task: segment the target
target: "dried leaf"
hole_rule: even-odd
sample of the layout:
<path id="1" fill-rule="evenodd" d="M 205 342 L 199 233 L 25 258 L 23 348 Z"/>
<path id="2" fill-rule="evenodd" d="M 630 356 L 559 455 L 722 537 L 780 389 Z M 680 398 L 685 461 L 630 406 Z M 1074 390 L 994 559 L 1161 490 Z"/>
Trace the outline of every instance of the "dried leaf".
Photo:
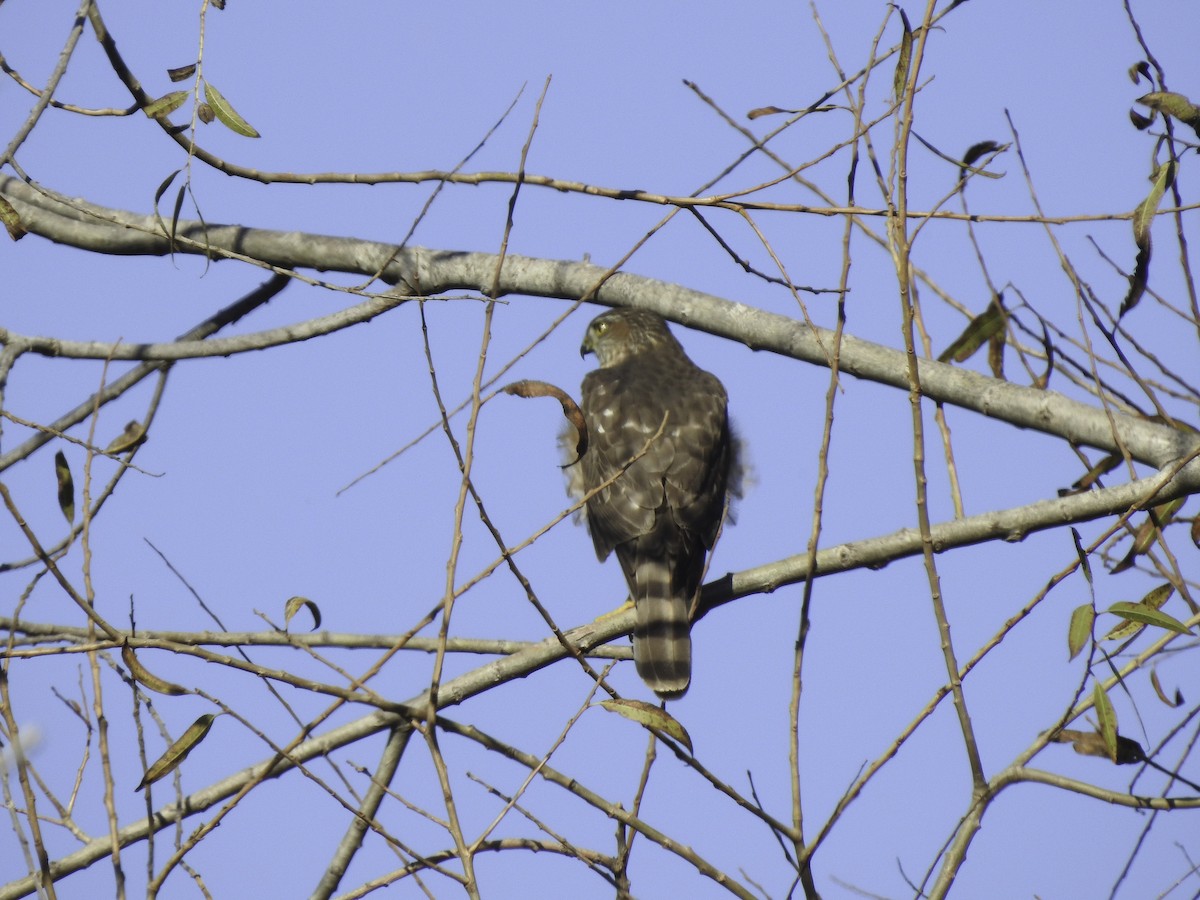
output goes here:
<path id="1" fill-rule="evenodd" d="M 293 596 L 285 603 L 285 625 L 289 624 L 293 617 L 303 608 L 307 608 L 311 613 L 313 620 L 313 627 L 309 630 L 314 631 L 320 627 L 322 619 L 318 606 L 313 600 L 300 596 Z"/>
<path id="2" fill-rule="evenodd" d="M 947 362 L 951 360 L 961 363 L 970 358 L 984 342 L 1003 332 L 1007 321 L 1007 315 L 1003 308 L 999 295 L 991 300 L 985 311 L 971 320 L 963 331 L 937 359 L 941 362 Z"/>
<path id="3" fill-rule="evenodd" d="M 908 18 L 903 8 L 899 8 L 903 29 L 902 37 L 893 79 L 893 95 L 898 99 L 902 97 L 907 84 L 911 64 L 913 41 L 912 29 Z"/>
<path id="4" fill-rule="evenodd" d="M 1183 702 L 1183 698 L 1181 693 L 1177 687 L 1173 701 L 1167 697 L 1159 679 L 1155 668 L 1151 668 L 1150 673 L 1150 679 L 1152 686 L 1160 700 L 1165 704 L 1173 708 L 1179 707 Z"/>
<path id="5" fill-rule="evenodd" d="M 1116 762 L 1118 749 L 1118 729 L 1115 711 L 1107 694 L 1098 680 L 1094 685 L 1093 699 L 1098 725 L 1097 730 L 1102 738 L 1105 750 L 1105 754 L 1111 761 Z"/>
<path id="6" fill-rule="evenodd" d="M 69 525 L 73 525 L 75 513 L 74 488 L 72 475 L 64 454 L 62 450 L 57 450 L 55 457 L 55 470 L 57 485 L 57 497 L 60 508 Z"/>
<path id="7" fill-rule="evenodd" d="M 1068 638 L 1069 661 L 1074 659 L 1089 642 L 1092 637 L 1092 630 L 1095 614 L 1091 604 L 1084 604 L 1073 610 L 1070 620 Z"/>
<path id="8" fill-rule="evenodd" d="M 1175 172 L 1175 161 L 1170 161 L 1159 165 L 1152 177 L 1152 190 L 1135 210 L 1133 218 L 1133 227 L 1135 243 L 1138 249 L 1133 273 L 1129 277 L 1130 288 L 1122 303 L 1119 313 L 1119 317 L 1133 309 L 1140 300 L 1148 283 L 1148 268 L 1151 256 L 1151 240 L 1150 227 L 1161 201 L 1163 194 L 1173 181 Z"/>
<path id="9" fill-rule="evenodd" d="M 120 454 L 131 450 L 145 442 L 146 438 L 146 431 L 143 425 L 137 420 L 130 420 L 124 429 L 106 448 L 106 453 L 113 454 Z"/>
<path id="10" fill-rule="evenodd" d="M 1071 489 L 1068 493 L 1077 493 L 1088 490 L 1098 485 L 1100 477 L 1118 467 L 1123 462 L 1123 457 L 1118 453 L 1113 453 L 1102 458 L 1096 463 L 1079 479 L 1071 485 Z"/>
<path id="11" fill-rule="evenodd" d="M 204 124 L 210 124 L 216 119 L 216 115 L 212 107 L 208 103 L 202 102 L 197 105 L 196 113 L 199 120 Z"/>
<path id="12" fill-rule="evenodd" d="M 1148 61 L 1143 60 L 1130 66 L 1128 74 L 1132 82 L 1137 85 L 1140 81 L 1140 77 L 1144 77 L 1147 81 L 1153 81 Z"/>
<path id="13" fill-rule="evenodd" d="M 178 109 L 186 102 L 190 92 L 183 90 L 178 90 L 169 93 L 147 104 L 143 108 L 144 113 L 150 118 L 165 118 Z"/>
<path id="14" fill-rule="evenodd" d="M 1153 116 L 1147 117 L 1130 108 L 1129 113 L 1130 120 L 1137 131 L 1145 130 L 1150 127 L 1154 120 Z"/>
<path id="15" fill-rule="evenodd" d="M 602 700 L 599 705 L 612 712 L 639 723 L 653 731 L 660 732 L 684 746 L 689 753 L 693 752 L 690 736 L 681 724 L 664 710 L 657 706 L 643 701 L 630 699 Z"/>
<path id="16" fill-rule="evenodd" d="M 985 140 L 974 144 L 968 148 L 961 161 L 962 167 L 971 167 L 982 157 L 1000 149 L 1001 145 L 995 141 Z"/>
<path id="17" fill-rule="evenodd" d="M 549 396 L 559 400 L 564 415 L 577 433 L 576 459 L 566 465 L 573 465 L 581 460 L 587 449 L 589 440 L 587 427 L 579 406 L 569 394 L 556 386 L 545 382 L 533 380 L 523 380 L 507 385 L 502 389 L 504 393 L 526 398 Z"/>
<path id="18" fill-rule="evenodd" d="M 19 240 L 27 233 L 16 210 L 4 197 L 0 196 L 0 221 L 4 224 L 9 236 L 14 241 Z"/>
<path id="19" fill-rule="evenodd" d="M 753 120 L 765 116 L 783 113 L 788 114 L 792 114 L 798 112 L 795 110 L 785 109 L 774 106 L 766 106 L 753 109 L 747 113 L 747 118 Z"/>
<path id="20" fill-rule="evenodd" d="M 161 694 L 177 696 L 189 693 L 188 689 L 160 678 L 147 670 L 137 658 L 132 648 L 125 646 L 122 650 L 122 658 L 134 679 L 146 688 Z"/>
<path id="21" fill-rule="evenodd" d="M 1112 758 L 1103 736 L 1096 732 L 1085 732 L 1067 729 L 1062 729 L 1053 740 L 1064 743 L 1071 743 L 1078 754 L 1105 758 Z M 1116 739 L 1116 752 L 1114 762 L 1120 765 L 1138 762 L 1145 759 L 1144 750 L 1138 742 L 1118 735 Z"/>
<path id="22" fill-rule="evenodd" d="M 245 119 L 241 117 L 221 93 L 211 84 L 205 81 L 205 99 L 219 121 L 234 132 L 247 137 L 256 138 L 262 136 Z"/>
<path id="23" fill-rule="evenodd" d="M 175 83 L 189 79 L 195 74 L 197 67 L 195 63 L 184 66 L 168 69 L 167 74 L 170 80 Z"/>
<path id="24" fill-rule="evenodd" d="M 135 791 L 139 791 L 169 774 L 180 766 L 193 749 L 206 737 L 217 714 L 210 713 L 201 716 L 187 728 L 183 735 L 170 746 L 163 755 L 149 767 Z"/>

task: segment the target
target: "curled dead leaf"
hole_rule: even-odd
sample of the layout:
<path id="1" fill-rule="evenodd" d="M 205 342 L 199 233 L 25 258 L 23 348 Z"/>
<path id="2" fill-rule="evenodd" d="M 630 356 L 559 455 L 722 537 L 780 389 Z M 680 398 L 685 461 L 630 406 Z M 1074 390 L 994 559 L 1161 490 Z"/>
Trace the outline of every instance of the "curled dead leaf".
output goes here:
<path id="1" fill-rule="evenodd" d="M 549 383 L 535 380 L 523 380 L 506 385 L 503 389 L 503 393 L 526 398 L 543 397 L 548 396 L 557 399 L 560 403 L 564 416 L 575 429 L 577 437 L 575 452 L 577 457 L 567 465 L 573 465 L 579 461 L 587 451 L 588 443 L 588 431 L 582 412 L 573 398 L 562 389 Z"/>

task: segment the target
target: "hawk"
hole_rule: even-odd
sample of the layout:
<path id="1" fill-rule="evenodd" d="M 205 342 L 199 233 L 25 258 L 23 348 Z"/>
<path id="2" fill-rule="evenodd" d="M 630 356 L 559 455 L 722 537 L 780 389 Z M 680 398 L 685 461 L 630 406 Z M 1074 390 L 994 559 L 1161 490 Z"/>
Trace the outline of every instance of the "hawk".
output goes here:
<path id="1" fill-rule="evenodd" d="M 603 561 L 615 550 L 637 613 L 632 645 L 638 674 L 661 699 L 681 698 L 689 686 L 691 666 L 690 614 L 701 584 L 707 552 L 713 547 L 726 510 L 726 497 L 737 477 L 737 446 L 728 421 L 726 391 L 717 377 L 693 364 L 659 315 L 645 310 L 617 308 L 603 313 L 588 325 L 580 354 L 595 353 L 599 366 L 582 380 L 582 411 L 590 439 L 582 459 L 569 468 L 570 492 L 578 498 L 612 480 L 586 502 L 584 514 L 599 559 Z"/>

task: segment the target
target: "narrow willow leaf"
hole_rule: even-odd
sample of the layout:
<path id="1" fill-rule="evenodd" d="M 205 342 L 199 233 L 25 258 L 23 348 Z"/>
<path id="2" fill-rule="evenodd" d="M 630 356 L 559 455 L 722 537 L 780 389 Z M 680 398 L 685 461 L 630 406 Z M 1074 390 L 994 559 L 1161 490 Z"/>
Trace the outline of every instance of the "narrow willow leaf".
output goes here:
<path id="1" fill-rule="evenodd" d="M 285 625 L 290 623 L 291 619 L 303 608 L 307 608 L 311 613 L 313 620 L 313 625 L 310 630 L 314 631 L 320 627 L 322 619 L 318 606 L 315 602 L 307 598 L 300 596 L 293 596 L 285 603 Z"/>
<path id="2" fill-rule="evenodd" d="M 1130 288 L 1121 306 L 1118 316 L 1122 316 L 1134 308 L 1140 300 L 1148 283 L 1148 269 L 1151 256 L 1151 243 L 1150 226 L 1157 211 L 1164 193 L 1174 179 L 1175 163 L 1171 161 L 1160 165 L 1152 177 L 1152 190 L 1134 211 L 1133 222 L 1134 239 L 1138 250 L 1133 273 L 1129 276 Z"/>
<path id="3" fill-rule="evenodd" d="M 161 694 L 177 696 L 189 693 L 188 689 L 160 678 L 147 670 L 140 662 L 131 648 L 127 646 L 122 648 L 122 658 L 134 679 L 147 688 Z"/>
<path id="4" fill-rule="evenodd" d="M 59 449 L 55 456 L 55 471 L 57 483 L 57 497 L 60 508 L 69 525 L 73 525 L 75 513 L 74 488 L 72 475 L 63 451 Z"/>
<path id="5" fill-rule="evenodd" d="M 1093 699 L 1098 725 L 1097 730 L 1103 740 L 1108 757 L 1113 762 L 1117 762 L 1118 742 L 1118 731 L 1115 711 L 1107 694 L 1102 688 L 1101 684 L 1097 681 L 1094 686 Z"/>
<path id="6" fill-rule="evenodd" d="M 1141 608 L 1151 613 L 1158 610 L 1169 598 L 1173 592 L 1173 587 L 1169 584 L 1163 584 L 1151 590 L 1137 603 L 1122 602 L 1123 607 Z M 1104 636 L 1103 640 L 1120 640 L 1133 636 L 1142 630 L 1147 622 L 1137 621 L 1125 616 L 1126 621 L 1114 627 Z"/>
<path id="7" fill-rule="evenodd" d="M 174 84 L 191 78 L 195 74 L 197 67 L 196 63 L 183 66 L 166 70 L 168 77 Z"/>
<path id="8" fill-rule="evenodd" d="M 178 90 L 169 93 L 151 102 L 143 107 L 144 113 L 150 118 L 165 118 L 178 109 L 186 102 L 190 92 L 183 90 Z"/>
<path id="9" fill-rule="evenodd" d="M 693 750 L 690 737 L 680 722 L 659 707 L 643 701 L 627 699 L 610 700 L 599 702 L 603 708 L 669 736 L 685 747 L 691 754 Z"/>
<path id="10" fill-rule="evenodd" d="M 1073 484 L 1071 493 L 1076 493 L 1088 490 L 1097 485 L 1100 477 L 1122 464 L 1123 458 L 1118 452 L 1106 456 L 1101 459 Z"/>
<path id="11" fill-rule="evenodd" d="M 1091 604 L 1083 604 L 1075 609 L 1072 613 L 1070 621 L 1068 639 L 1069 660 L 1074 659 L 1088 643 L 1092 636 L 1092 629 L 1095 613 Z"/>
<path id="12" fill-rule="evenodd" d="M 1151 625 L 1183 635 L 1191 636 L 1193 632 L 1184 624 L 1168 614 L 1141 603 L 1117 602 L 1106 611 L 1131 621 L 1146 625 Z"/>
<path id="13" fill-rule="evenodd" d="M 1073 527 L 1070 529 L 1075 547 L 1085 578 L 1090 586 L 1093 584 L 1093 577 L 1088 556 L 1082 545 L 1081 539 L 1077 530 Z"/>
<path id="14" fill-rule="evenodd" d="M 4 225 L 10 237 L 13 241 L 19 240 L 25 235 L 26 231 L 16 210 L 4 197 L 0 196 L 0 220 Z"/>
<path id="15" fill-rule="evenodd" d="M 137 791 L 159 780 L 179 767 L 190 753 L 207 735 L 217 714 L 210 713 L 201 716 L 187 728 L 183 735 L 170 746 L 163 755 L 149 767 L 141 781 L 135 789 Z"/>
<path id="16" fill-rule="evenodd" d="M 947 362 L 951 360 L 962 363 L 968 359 L 987 341 L 1004 331 L 1007 319 L 1006 313 L 998 300 L 994 297 L 985 311 L 971 320 L 963 331 L 937 359 L 941 362 Z"/>
<path id="17" fill-rule="evenodd" d="M 912 29 L 908 18 L 904 10 L 899 8 L 903 29 L 902 38 L 893 80 L 893 95 L 898 99 L 902 97 L 908 80 L 911 64 L 913 41 Z"/>
<path id="18" fill-rule="evenodd" d="M 257 138 L 261 135 L 243 118 L 237 113 L 221 93 L 212 85 L 205 81 L 205 98 L 217 119 L 234 132 L 250 138 Z"/>

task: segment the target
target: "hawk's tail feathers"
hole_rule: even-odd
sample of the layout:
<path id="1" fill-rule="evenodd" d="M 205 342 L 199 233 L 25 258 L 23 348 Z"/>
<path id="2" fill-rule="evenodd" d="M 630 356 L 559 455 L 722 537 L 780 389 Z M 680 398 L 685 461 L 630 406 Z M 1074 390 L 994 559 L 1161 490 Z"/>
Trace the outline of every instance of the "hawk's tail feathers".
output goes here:
<path id="1" fill-rule="evenodd" d="M 681 698 L 689 688 L 691 667 L 691 647 L 689 613 L 690 600 L 673 591 L 671 568 L 660 560 L 641 560 L 635 568 L 636 591 L 634 596 L 636 619 L 633 635 L 633 646 L 637 673 L 662 700 Z"/>

